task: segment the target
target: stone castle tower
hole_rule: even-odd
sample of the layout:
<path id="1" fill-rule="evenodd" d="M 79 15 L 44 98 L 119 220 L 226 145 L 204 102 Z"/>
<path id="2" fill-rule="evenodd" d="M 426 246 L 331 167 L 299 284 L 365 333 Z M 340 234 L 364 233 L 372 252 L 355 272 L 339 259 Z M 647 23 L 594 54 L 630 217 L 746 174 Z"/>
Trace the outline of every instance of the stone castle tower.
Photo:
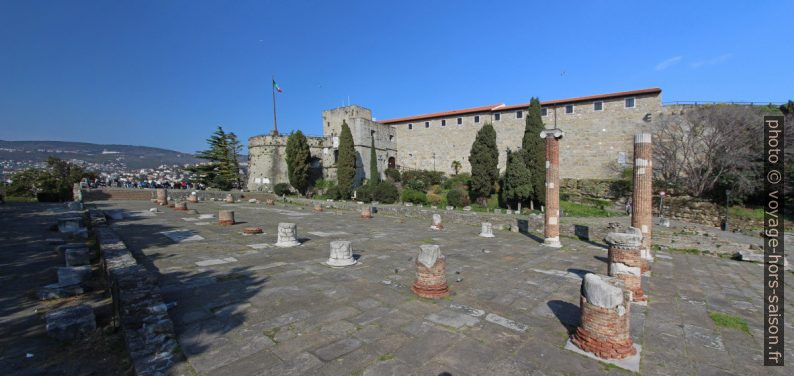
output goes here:
<path id="1" fill-rule="evenodd" d="M 351 130 L 357 155 L 355 181 L 360 182 L 368 177 L 371 141 L 374 137 L 380 177 L 390 167 L 405 170 L 423 169 L 440 171 L 450 175 L 454 173 L 452 166 L 453 161 L 460 162 L 462 172 L 470 172 L 469 151 L 477 132 L 485 123 L 491 123 L 496 128 L 500 171 L 505 169 L 507 149 L 515 150 L 521 147 L 528 104 L 509 105 L 499 104 L 377 121 L 373 120 L 371 110 L 355 105 L 326 110 L 322 112 L 323 136 L 307 136 L 311 152 L 314 178 L 335 179 L 339 139 L 343 121 L 347 123 Z M 633 134 L 648 130 L 652 119 L 662 113 L 661 88 L 635 90 L 541 102 L 542 118 L 547 128 L 560 127 L 566 132 L 566 139 L 560 150 L 560 177 L 574 179 L 604 179 L 616 177 L 615 166 L 626 166 L 632 162 Z M 287 135 L 261 135 L 249 138 L 249 168 L 248 189 L 254 191 L 269 191 L 275 183 L 288 182 L 285 156 Z"/>

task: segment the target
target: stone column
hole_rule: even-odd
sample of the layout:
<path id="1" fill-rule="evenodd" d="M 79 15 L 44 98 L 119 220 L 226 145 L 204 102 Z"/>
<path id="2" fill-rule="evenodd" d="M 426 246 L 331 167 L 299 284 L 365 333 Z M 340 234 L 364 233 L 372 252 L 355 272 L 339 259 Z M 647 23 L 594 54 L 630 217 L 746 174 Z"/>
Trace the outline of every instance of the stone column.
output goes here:
<path id="1" fill-rule="evenodd" d="M 445 256 L 441 254 L 439 245 L 421 245 L 419 254 L 415 262 L 416 270 L 416 279 L 411 289 L 417 296 L 430 299 L 439 299 L 448 296 L 449 291 L 445 273 Z"/>
<path id="2" fill-rule="evenodd" d="M 277 243 L 274 245 L 281 247 L 291 247 L 296 246 L 301 244 L 297 239 L 297 225 L 294 223 L 279 223 L 277 231 Z"/>
<path id="3" fill-rule="evenodd" d="M 330 266 L 341 267 L 348 266 L 356 264 L 357 260 L 353 257 L 351 244 L 350 241 L 336 240 L 338 241 L 331 241 L 330 246 L 330 256 L 326 264 Z"/>
<path id="4" fill-rule="evenodd" d="M 631 226 L 627 233 L 609 233 L 604 240 L 608 245 L 608 275 L 623 280 L 625 288 L 632 292 L 632 301 L 646 301 L 647 297 L 644 294 L 641 284 L 641 265 L 642 261 L 640 251 L 643 236 L 640 230 Z"/>
<path id="5" fill-rule="evenodd" d="M 73 201 L 78 202 L 82 202 L 83 200 L 81 183 L 74 183 L 73 188 Z"/>
<path id="6" fill-rule="evenodd" d="M 559 236 L 559 140 L 565 135 L 562 130 L 556 128 L 554 129 L 545 129 L 540 133 L 540 137 L 545 139 L 546 151 L 546 181 L 545 185 L 546 191 L 546 202 L 544 214 L 544 245 L 547 246 L 557 248 L 561 247 Z"/>
<path id="7" fill-rule="evenodd" d="M 227 194 L 226 199 L 225 197 L 225 202 L 228 203 L 234 203 L 235 201 L 233 196 L 231 195 L 233 194 Z"/>
<path id="8" fill-rule="evenodd" d="M 584 351 L 590 352 L 603 359 L 621 359 L 635 355 L 637 351 L 630 336 L 630 292 L 622 290 L 622 280 L 612 277 L 606 277 L 590 273 L 585 275 L 582 283 L 580 303 L 581 315 L 580 325 L 571 339 L 572 343 Z"/>
<path id="9" fill-rule="evenodd" d="M 180 202 L 175 203 L 175 205 L 174 209 L 178 211 L 187 211 L 187 202 L 182 201 Z"/>
<path id="10" fill-rule="evenodd" d="M 195 203 L 197 203 L 198 202 L 198 198 L 196 192 L 192 192 L 188 197 L 188 202 Z"/>
<path id="11" fill-rule="evenodd" d="M 361 214 L 360 212 L 361 218 L 364 218 L 369 219 L 373 217 L 372 215 L 372 211 L 370 206 L 366 206 L 361 209 Z"/>
<path id="12" fill-rule="evenodd" d="M 157 204 L 163 206 L 168 206 L 167 191 L 165 188 L 159 188 L 157 189 L 156 190 L 156 200 Z"/>
<path id="13" fill-rule="evenodd" d="M 321 204 L 318 203 L 314 205 L 314 211 L 317 212 L 323 212 L 324 209 L 323 208 Z"/>
<path id="14" fill-rule="evenodd" d="M 642 267 L 642 273 L 651 269 L 648 263 L 652 258 L 651 252 L 652 240 L 652 152 L 651 134 L 647 133 L 635 134 L 634 143 L 634 165 L 631 226 L 641 230 L 643 237 L 641 251 L 643 260 Z"/>
<path id="15" fill-rule="evenodd" d="M 219 210 L 218 219 L 218 223 L 221 225 L 231 225 L 235 224 L 234 213 L 234 211 L 228 210 Z"/>
<path id="16" fill-rule="evenodd" d="M 478 235 L 481 237 L 491 238 L 494 237 L 492 229 L 492 224 L 489 222 L 483 222 L 481 225 L 481 233 Z"/>
<path id="17" fill-rule="evenodd" d="M 440 214 L 433 214 L 432 219 L 432 225 L 429 227 L 434 230 L 440 230 L 444 228 Z"/>
<path id="18" fill-rule="evenodd" d="M 247 227 L 243 229 L 243 234 L 246 235 L 252 235 L 261 234 L 263 233 L 263 229 L 259 227 Z"/>
<path id="19" fill-rule="evenodd" d="M 271 206 L 275 205 L 275 200 L 272 198 L 266 198 L 265 203 L 266 205 L 270 205 Z"/>

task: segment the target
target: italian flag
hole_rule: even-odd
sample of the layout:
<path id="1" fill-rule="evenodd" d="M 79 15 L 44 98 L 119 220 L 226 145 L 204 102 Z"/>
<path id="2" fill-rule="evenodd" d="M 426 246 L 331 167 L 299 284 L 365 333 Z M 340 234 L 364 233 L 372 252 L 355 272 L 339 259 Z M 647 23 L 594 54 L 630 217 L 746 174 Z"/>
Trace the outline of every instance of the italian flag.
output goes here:
<path id="1" fill-rule="evenodd" d="M 272 80 L 272 84 L 274 89 L 277 90 L 280 94 L 282 91 L 282 90 L 278 85 L 275 80 Z"/>

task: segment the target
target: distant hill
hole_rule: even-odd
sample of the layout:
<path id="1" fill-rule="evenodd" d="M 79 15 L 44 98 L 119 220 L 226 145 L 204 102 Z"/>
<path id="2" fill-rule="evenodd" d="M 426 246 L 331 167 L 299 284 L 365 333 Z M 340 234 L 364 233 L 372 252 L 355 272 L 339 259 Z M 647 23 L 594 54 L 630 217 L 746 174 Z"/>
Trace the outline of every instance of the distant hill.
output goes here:
<path id="1" fill-rule="evenodd" d="M 129 169 L 155 168 L 161 165 L 178 165 L 199 163 L 204 160 L 196 158 L 193 154 L 152 147 L 125 145 L 109 145 L 73 142 L 49 141 L 8 141 L 0 140 L 0 161 L 17 162 L 34 164 L 45 161 L 50 155 L 66 160 L 79 160 L 94 164 L 124 166 Z"/>

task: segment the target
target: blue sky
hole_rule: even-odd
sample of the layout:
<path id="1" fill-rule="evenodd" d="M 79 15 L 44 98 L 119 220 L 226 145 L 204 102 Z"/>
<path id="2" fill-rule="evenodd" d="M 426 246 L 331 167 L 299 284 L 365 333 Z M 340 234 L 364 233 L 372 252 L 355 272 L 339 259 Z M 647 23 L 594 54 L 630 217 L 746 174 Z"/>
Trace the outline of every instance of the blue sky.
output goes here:
<path id="1" fill-rule="evenodd" d="M 659 2 L 655 5 L 637 1 L 552 2 L 382 1 L 56 1 L 0 0 L 0 140 L 61 140 L 158 146 L 187 152 L 205 148 L 205 140 L 218 124 L 243 139 L 272 130 L 271 74 L 285 91 L 277 96 L 280 131 L 300 129 L 309 134 L 321 134 L 321 111 L 351 102 L 369 107 L 377 119 L 382 119 L 496 103 L 518 104 L 536 95 L 543 100 L 661 86 L 664 100 L 775 101 L 794 99 L 792 31 L 786 18 L 794 12 L 793 2 Z"/>

